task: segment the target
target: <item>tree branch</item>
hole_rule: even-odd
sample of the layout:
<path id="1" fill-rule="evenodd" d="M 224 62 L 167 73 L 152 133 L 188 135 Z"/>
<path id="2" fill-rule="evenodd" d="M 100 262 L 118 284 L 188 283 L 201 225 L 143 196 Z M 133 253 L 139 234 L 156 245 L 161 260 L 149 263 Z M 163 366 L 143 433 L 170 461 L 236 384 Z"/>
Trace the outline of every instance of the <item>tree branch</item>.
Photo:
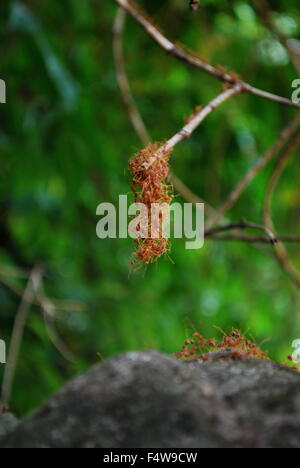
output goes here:
<path id="1" fill-rule="evenodd" d="M 132 2 L 127 0 L 115 0 L 119 5 L 127 11 L 164 50 L 169 54 L 182 61 L 202 70 L 220 80 L 226 83 L 233 84 L 240 83 L 244 91 L 256 96 L 276 102 L 280 104 L 286 105 L 300 109 L 300 105 L 288 99 L 256 88 L 245 82 L 238 80 L 235 75 L 220 70 L 214 67 L 200 58 L 190 54 L 183 49 L 177 46 L 168 39 L 148 20 L 139 7 Z"/>
<path id="2" fill-rule="evenodd" d="M 22 298 L 24 292 L 23 288 L 14 281 L 10 279 L 11 277 L 22 278 L 29 278 L 31 274 L 27 270 L 5 265 L 0 264 L 0 282 L 8 288 L 14 293 Z M 41 301 L 45 299 L 50 300 L 56 310 L 57 309 L 67 311 L 77 311 L 82 312 L 86 310 L 86 305 L 78 301 L 64 300 L 57 299 L 51 298 L 46 298 L 39 294 L 38 298 L 34 297 L 32 304 L 38 306 L 40 306 Z"/>
<path id="3" fill-rule="evenodd" d="M 274 242 L 269 237 L 263 236 L 258 236 L 236 233 L 230 233 L 232 234 L 224 235 L 214 234 L 206 238 L 209 240 L 220 241 L 238 241 L 248 243 L 258 243 L 269 244 L 274 245 Z M 277 242 L 283 242 L 287 243 L 296 244 L 300 243 L 300 236 L 276 236 Z"/>
<path id="4" fill-rule="evenodd" d="M 115 22 L 113 28 L 113 46 L 115 62 L 117 74 L 117 78 L 123 101 L 125 105 L 128 116 L 138 137 L 144 146 L 147 146 L 151 141 L 150 137 L 143 120 L 139 112 L 134 99 L 132 95 L 126 71 L 123 54 L 123 33 L 126 15 L 125 9 L 119 8 L 117 12 Z"/>
<path id="5" fill-rule="evenodd" d="M 271 32 L 286 50 L 289 56 L 291 61 L 295 68 L 298 73 L 300 73 L 299 48 L 295 48 L 296 40 L 288 39 L 285 34 L 281 32 L 281 30 L 277 27 L 272 18 L 269 4 L 267 0 L 254 0 L 254 4 L 256 5 L 256 8 L 260 15 L 264 24 Z"/>
<path id="6" fill-rule="evenodd" d="M 34 293 L 34 288 L 39 286 L 42 276 L 42 271 L 40 267 L 36 266 L 31 273 L 15 318 L 9 350 L 6 366 L 5 367 L 2 385 L 1 400 L 1 407 L 3 411 L 9 406 L 15 373 L 20 351 L 24 330 L 28 315 L 33 301 Z"/>
<path id="7" fill-rule="evenodd" d="M 15 318 L 7 361 L 5 368 L 3 379 L 1 392 L 0 413 L 9 407 L 15 374 L 25 327 L 28 316 L 32 305 L 40 305 L 42 309 L 47 330 L 50 338 L 53 344 L 66 359 L 74 362 L 74 357 L 58 336 L 55 329 L 52 324 L 53 313 L 57 308 L 50 299 L 44 296 L 42 289 L 42 283 L 43 271 L 40 266 L 36 266 L 29 275 L 26 287 L 22 294 L 21 302 Z M 8 274 L 23 277 L 28 276 L 24 270 L 17 268 L 1 265 L 0 268 Z"/>
<path id="8" fill-rule="evenodd" d="M 149 168 L 154 161 L 168 151 L 174 148 L 175 145 L 184 140 L 190 137 L 193 132 L 202 122 L 206 117 L 220 105 L 227 100 L 234 96 L 243 92 L 243 88 L 239 82 L 232 87 L 224 91 L 215 98 L 208 104 L 202 109 L 194 115 L 188 123 L 164 144 L 159 148 L 155 155 L 151 157 L 148 161 L 143 164 L 143 166 L 145 169 Z"/>
<path id="9" fill-rule="evenodd" d="M 38 284 L 34 285 L 34 291 L 36 295 L 39 299 L 42 312 L 45 324 L 46 329 L 51 342 L 61 355 L 67 360 L 71 362 L 75 362 L 75 355 L 69 349 L 60 337 L 57 332 L 55 325 L 55 314 L 56 310 L 51 301 L 44 295 L 43 286 L 43 280 Z"/>
<path id="10" fill-rule="evenodd" d="M 268 238 L 269 243 L 274 244 L 277 242 L 277 239 L 271 230 L 261 225 L 245 221 L 242 221 L 234 223 L 230 223 L 226 225 L 217 227 L 212 229 L 209 229 L 205 230 L 205 238 L 213 237 L 214 235 L 227 231 L 239 229 L 254 229 L 262 231 L 267 235 L 267 240 Z"/>

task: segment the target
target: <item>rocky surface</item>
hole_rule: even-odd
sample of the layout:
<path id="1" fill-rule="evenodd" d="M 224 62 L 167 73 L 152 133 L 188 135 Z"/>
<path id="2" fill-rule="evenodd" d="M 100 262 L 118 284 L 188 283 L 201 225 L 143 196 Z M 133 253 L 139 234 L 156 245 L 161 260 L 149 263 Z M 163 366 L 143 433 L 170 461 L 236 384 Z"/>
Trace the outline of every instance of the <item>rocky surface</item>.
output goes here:
<path id="1" fill-rule="evenodd" d="M 66 385 L 41 408 L 27 419 L 16 425 L 9 426 L 10 415 L 0 417 L 0 446 L 6 448 L 72 447 L 135 448 L 139 447 L 154 448 L 255 447 L 300 447 L 300 374 L 296 372 L 268 361 L 245 358 L 190 363 L 177 361 L 171 357 L 153 351 L 130 353 L 117 356 L 94 368 Z"/>
<path id="2" fill-rule="evenodd" d="M 0 414 L 0 441 L 12 431 L 17 427 L 18 421 L 11 413 L 3 413 L 5 414 Z"/>

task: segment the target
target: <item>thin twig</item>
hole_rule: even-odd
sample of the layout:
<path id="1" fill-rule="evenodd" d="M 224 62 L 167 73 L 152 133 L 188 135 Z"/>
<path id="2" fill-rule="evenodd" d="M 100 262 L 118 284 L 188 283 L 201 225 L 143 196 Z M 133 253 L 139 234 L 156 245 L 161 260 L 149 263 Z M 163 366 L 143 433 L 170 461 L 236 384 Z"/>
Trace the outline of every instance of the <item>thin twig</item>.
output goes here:
<path id="1" fill-rule="evenodd" d="M 243 88 L 239 82 L 232 87 L 224 91 L 215 98 L 208 104 L 193 116 L 189 122 L 180 130 L 164 144 L 159 148 L 155 155 L 154 155 L 146 162 L 143 165 L 144 168 L 149 168 L 154 161 L 165 153 L 174 148 L 175 145 L 184 140 L 190 137 L 193 132 L 202 122 L 208 115 L 224 102 L 234 96 L 243 92 Z"/>
<path id="2" fill-rule="evenodd" d="M 266 165 L 269 162 L 275 157 L 292 135 L 300 122 L 300 112 L 287 127 L 285 127 L 272 147 L 268 149 L 262 157 L 258 161 L 246 174 L 237 184 L 225 201 L 215 212 L 207 221 L 207 228 L 210 228 L 231 208 L 254 178 Z"/>
<path id="3" fill-rule="evenodd" d="M 22 341 L 25 326 L 30 309 L 33 302 L 34 293 L 34 289 L 39 286 L 42 276 L 42 267 L 36 266 L 33 270 L 30 276 L 21 301 L 20 306 L 17 312 L 14 323 L 7 361 L 4 372 L 1 396 L 1 405 L 2 409 L 8 408 L 10 401 L 14 378 Z"/>
<path id="4" fill-rule="evenodd" d="M 134 5 L 133 1 L 123 0 L 115 0 L 118 4 L 128 12 L 145 30 L 167 53 L 182 61 L 200 69 L 220 80 L 226 83 L 233 84 L 240 83 L 244 91 L 256 96 L 276 102 L 281 104 L 286 105 L 300 109 L 300 105 L 290 100 L 280 96 L 258 89 L 243 81 L 239 81 L 236 77 L 227 72 L 222 71 L 214 67 L 200 58 L 190 54 L 183 49 L 177 46 L 164 36 L 142 13 L 140 8 Z"/>
<path id="5" fill-rule="evenodd" d="M 286 36 L 278 29 L 276 25 L 273 21 L 271 15 L 270 8 L 269 4 L 267 0 L 254 0 L 254 4 L 256 5 L 256 8 L 261 17 L 261 18 L 265 25 L 273 34 L 279 41 L 285 48 L 286 46 Z"/>
<path id="6" fill-rule="evenodd" d="M 300 41 L 297 39 L 296 39 L 290 38 L 292 39 L 287 39 L 287 48 L 290 54 L 292 62 L 299 75 L 300 75 Z"/>
<path id="7" fill-rule="evenodd" d="M 40 303 L 42 311 L 47 332 L 50 339 L 52 343 L 62 356 L 67 360 L 71 362 L 75 362 L 75 356 L 72 352 L 59 336 L 55 327 L 55 319 L 54 321 L 55 313 L 55 309 L 51 301 L 46 298 L 43 292 L 43 285 L 42 280 L 35 290 L 35 294 L 40 298 Z"/>
<path id="8" fill-rule="evenodd" d="M 117 74 L 117 78 L 122 97 L 126 108 L 127 113 L 137 135 L 144 146 L 147 146 L 151 140 L 143 120 L 139 112 L 131 91 L 126 71 L 123 54 L 123 33 L 126 15 L 125 9 L 119 8 L 117 12 L 113 30 L 113 46 L 115 62 Z"/>
<path id="9" fill-rule="evenodd" d="M 293 42 L 293 39 L 288 39 L 284 33 L 277 27 L 272 18 L 271 13 L 270 6 L 267 0 L 254 0 L 254 3 L 265 25 L 271 32 L 286 50 L 290 57 L 291 61 L 298 73 L 300 72 L 299 50 L 295 49 L 295 42 Z"/>
<path id="10" fill-rule="evenodd" d="M 238 241 L 248 243 L 258 243 L 269 244 L 274 245 L 274 242 L 269 237 L 263 236 L 258 236 L 236 233 L 227 234 L 223 235 L 215 234 L 207 237 L 208 240 L 221 241 Z M 276 242 L 282 242 L 287 243 L 296 244 L 300 243 L 300 236 L 276 236 Z"/>
<path id="11" fill-rule="evenodd" d="M 1 274 L 12 277 L 21 278 L 28 278 L 31 272 L 27 270 L 22 268 L 16 267 L 10 265 L 0 264 L 0 274 Z"/>
<path id="12" fill-rule="evenodd" d="M 263 219 L 266 226 L 274 232 L 275 230 L 271 214 L 271 207 L 273 195 L 278 182 L 287 164 L 289 155 L 291 154 L 300 143 L 300 132 L 297 132 L 287 146 L 281 153 L 274 171 L 267 188 L 264 202 Z M 281 266 L 288 274 L 296 286 L 300 288 L 300 275 L 290 259 L 287 250 L 281 242 L 278 242 L 275 247 L 275 251 L 277 259 Z"/>
<path id="13" fill-rule="evenodd" d="M 26 270 L 16 268 L 4 265 L 0 265 L 0 282 L 8 288 L 17 295 L 21 297 L 23 296 L 24 290 L 20 285 L 10 279 L 12 277 L 29 278 L 30 274 L 28 274 Z M 62 300 L 51 298 L 46 298 L 41 295 L 33 298 L 33 305 L 40 306 L 40 302 L 44 299 L 48 299 L 53 305 L 56 310 L 69 311 L 75 311 L 82 312 L 87 309 L 86 305 L 80 302 L 76 301 Z"/>
<path id="14" fill-rule="evenodd" d="M 234 223 L 230 223 L 226 225 L 217 227 L 212 229 L 205 230 L 205 238 L 213 237 L 214 235 L 227 231 L 239 229 L 245 230 L 246 229 L 253 229 L 262 231 L 266 234 L 268 239 L 269 239 L 269 243 L 274 244 L 278 241 L 276 237 L 273 233 L 271 229 L 269 229 L 264 226 L 250 222 L 244 221 L 245 220 L 238 222 Z"/>

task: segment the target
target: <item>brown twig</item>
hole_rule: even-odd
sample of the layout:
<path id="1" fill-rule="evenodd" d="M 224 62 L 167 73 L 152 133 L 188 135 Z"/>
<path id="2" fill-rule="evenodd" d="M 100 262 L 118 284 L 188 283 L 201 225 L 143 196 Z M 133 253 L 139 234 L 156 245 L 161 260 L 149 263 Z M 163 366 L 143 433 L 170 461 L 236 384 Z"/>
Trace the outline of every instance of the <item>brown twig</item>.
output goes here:
<path id="1" fill-rule="evenodd" d="M 117 12 L 113 28 L 113 46 L 115 62 L 117 74 L 117 78 L 122 97 L 126 108 L 127 113 L 135 131 L 144 146 L 147 146 L 151 141 L 151 140 L 143 120 L 139 112 L 132 94 L 125 66 L 123 52 L 123 33 L 126 15 L 126 11 L 121 8 L 119 8 Z"/>
<path id="2" fill-rule="evenodd" d="M 2 410 L 8 408 L 10 401 L 12 388 L 21 345 L 25 326 L 30 309 L 33 302 L 34 292 L 35 288 L 39 286 L 42 276 L 42 269 L 38 266 L 36 266 L 31 273 L 21 301 L 20 306 L 17 312 L 14 323 L 7 361 L 4 372 L 3 383 L 2 381 L 1 404 Z"/>
<path id="3" fill-rule="evenodd" d="M 27 285 L 23 292 L 21 302 L 15 318 L 7 361 L 5 368 L 2 385 L 1 396 L 1 403 L 0 412 L 6 410 L 9 406 L 13 385 L 14 379 L 26 322 L 30 311 L 30 307 L 36 304 L 40 305 L 43 311 L 44 318 L 49 336 L 52 342 L 62 355 L 70 361 L 74 361 L 74 356 L 68 349 L 58 336 L 52 323 L 53 314 L 56 309 L 51 300 L 44 296 L 42 292 L 42 283 L 43 271 L 40 266 L 36 266 L 29 275 Z M 5 265 L 0 268 L 7 273 L 14 274 L 22 277 L 26 274 L 24 270 L 11 267 L 5 267 Z"/>
<path id="4" fill-rule="evenodd" d="M 208 104 L 196 113 L 193 116 L 185 126 L 178 131 L 178 132 L 159 148 L 157 152 L 146 162 L 144 164 L 143 168 L 148 169 L 153 163 L 156 159 L 161 157 L 164 153 L 173 149 L 175 145 L 184 140 L 190 137 L 194 131 L 203 121 L 207 116 L 219 106 L 226 101 L 232 97 L 243 92 L 243 88 L 239 82 L 230 88 L 224 91 L 215 98 Z"/>
<path id="5" fill-rule="evenodd" d="M 47 332 L 49 337 L 51 341 L 54 346 L 65 359 L 71 362 L 75 362 L 75 355 L 69 349 L 59 336 L 55 327 L 55 314 L 56 310 L 51 301 L 44 295 L 43 288 L 43 283 L 41 279 L 40 283 L 35 285 L 35 293 L 39 299 Z"/>
<path id="6" fill-rule="evenodd" d="M 217 227 L 212 229 L 206 229 L 205 232 L 205 238 L 213 237 L 217 234 L 227 231 L 239 229 L 239 230 L 252 229 L 263 231 L 267 236 L 269 243 L 274 244 L 278 241 L 276 237 L 271 230 L 261 225 L 249 222 L 243 220 L 239 222 L 226 224 L 227 225 Z"/>
<path id="7" fill-rule="evenodd" d="M 238 241 L 248 243 L 256 243 L 269 244 L 274 245 L 274 243 L 269 237 L 263 236 L 258 236 L 236 233 L 232 233 L 227 235 L 222 235 L 216 234 L 212 235 L 207 238 L 208 240 L 221 241 Z M 300 243 L 300 236 L 276 236 L 276 242 L 282 242 L 287 243 L 296 244 Z"/>
<path id="8" fill-rule="evenodd" d="M 164 50 L 169 54 L 182 61 L 202 70 L 220 80 L 226 83 L 233 85 L 238 82 L 243 89 L 243 91 L 262 98 L 267 99 L 280 104 L 286 105 L 300 109 L 300 105 L 286 98 L 258 89 L 243 81 L 238 80 L 236 76 L 223 70 L 220 70 L 200 58 L 190 54 L 183 49 L 177 46 L 163 35 L 141 12 L 140 8 L 136 7 L 133 2 L 126 0 L 115 0 L 119 5 L 127 11 Z"/>
<path id="9" fill-rule="evenodd" d="M 265 167 L 267 163 L 271 161 L 282 148 L 284 145 L 290 138 L 300 122 L 300 112 L 287 127 L 285 127 L 272 147 L 268 149 L 262 157 L 258 161 L 246 174 L 237 184 L 231 192 L 225 201 L 215 212 L 207 221 L 207 229 L 211 228 L 234 204 L 238 199 L 256 175 Z"/>
<path id="10" fill-rule="evenodd" d="M 254 3 L 256 7 L 257 12 L 259 13 L 263 22 L 267 28 L 268 28 L 284 47 L 286 47 L 286 38 L 284 34 L 279 30 L 273 21 L 271 15 L 270 8 L 269 4 L 267 0 L 254 0 L 253 4 Z"/>
<path id="11" fill-rule="evenodd" d="M 8 288 L 17 295 L 21 297 L 23 296 L 24 290 L 22 286 L 11 280 L 12 277 L 21 278 L 29 278 L 30 274 L 27 270 L 9 266 L 5 265 L 0 265 L 0 282 Z M 86 310 L 86 305 L 80 302 L 76 301 L 62 300 L 51 298 L 46 298 L 41 295 L 40 294 L 37 298 L 33 297 L 33 305 L 40 306 L 40 302 L 45 299 L 48 299 L 53 305 L 56 310 L 71 311 L 79 311 L 81 312 Z"/>
<path id="12" fill-rule="evenodd" d="M 7 276 L 19 278 L 28 278 L 30 274 L 30 271 L 27 270 L 22 268 L 15 267 L 10 265 L 0 264 L 0 274 Z"/>
<path id="13" fill-rule="evenodd" d="M 260 15 L 262 20 L 266 26 L 281 44 L 286 50 L 294 66 L 298 73 L 300 73 L 299 46 L 295 47 L 296 42 L 292 39 L 288 39 L 285 34 L 281 32 L 281 30 L 277 27 L 272 18 L 271 13 L 270 6 L 267 0 L 254 0 L 254 4 L 256 5 L 256 8 Z"/>
<path id="14" fill-rule="evenodd" d="M 292 39 L 287 39 L 287 48 L 290 54 L 292 63 L 300 76 L 300 41 L 297 39 L 290 38 Z"/>
<path id="15" fill-rule="evenodd" d="M 274 232 L 275 232 L 274 224 L 272 220 L 271 211 L 271 206 L 273 195 L 279 180 L 287 164 L 289 155 L 291 154 L 300 143 L 300 132 L 297 132 L 287 146 L 281 153 L 274 171 L 267 188 L 264 202 L 263 219 L 266 226 Z M 275 251 L 277 259 L 281 266 L 288 274 L 294 283 L 300 288 L 300 275 L 290 259 L 287 250 L 281 242 L 278 242 L 275 247 Z"/>

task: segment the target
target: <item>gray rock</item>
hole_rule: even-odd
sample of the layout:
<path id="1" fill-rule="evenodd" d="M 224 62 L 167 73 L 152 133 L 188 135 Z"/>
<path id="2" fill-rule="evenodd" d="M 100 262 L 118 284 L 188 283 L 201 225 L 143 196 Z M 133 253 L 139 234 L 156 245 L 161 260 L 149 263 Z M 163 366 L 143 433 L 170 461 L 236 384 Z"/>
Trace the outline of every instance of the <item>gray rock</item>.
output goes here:
<path id="1" fill-rule="evenodd" d="M 18 421 L 13 414 L 9 413 L 2 413 L 4 414 L 0 414 L 0 440 L 4 438 L 9 433 L 14 430 L 18 423 Z"/>
<path id="2" fill-rule="evenodd" d="M 113 358 L 87 372 L 66 385 L 32 416 L 22 422 L 0 442 L 0 447 L 11 448 L 56 448 L 136 448 L 140 447 L 151 448 L 253 447 L 300 447 L 300 374 L 271 362 L 254 359 L 228 359 L 222 362 L 215 360 L 204 362 L 180 362 L 168 356 L 153 351 L 124 354 Z"/>

